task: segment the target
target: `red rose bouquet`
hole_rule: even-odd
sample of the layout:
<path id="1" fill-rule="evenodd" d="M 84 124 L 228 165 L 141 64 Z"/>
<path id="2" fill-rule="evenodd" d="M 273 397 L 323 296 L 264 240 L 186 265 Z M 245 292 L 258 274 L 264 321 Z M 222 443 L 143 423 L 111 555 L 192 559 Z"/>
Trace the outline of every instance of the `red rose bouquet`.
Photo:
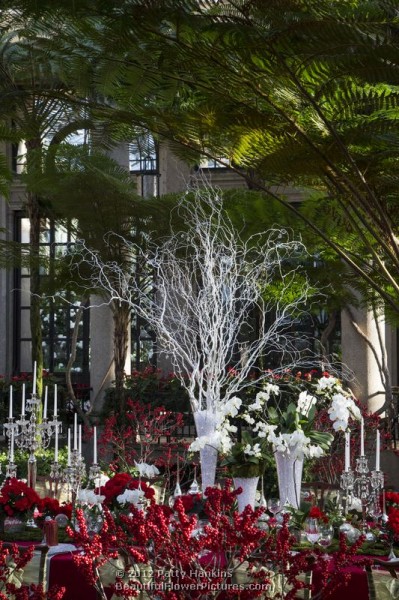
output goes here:
<path id="1" fill-rule="evenodd" d="M 53 518 L 60 514 L 64 514 L 71 521 L 72 513 L 72 503 L 65 503 L 60 504 L 58 500 L 48 497 L 43 497 L 45 498 L 40 498 L 37 507 L 37 515 L 35 512 L 35 518 L 37 523 L 42 526 L 46 518 L 49 517 Z"/>
<path id="2" fill-rule="evenodd" d="M 388 517 L 385 528 L 385 533 L 388 541 L 391 545 L 395 542 L 399 541 L 399 492 L 387 491 L 385 494 L 385 505 L 386 513 Z"/>
<path id="3" fill-rule="evenodd" d="M 40 498 L 37 493 L 24 482 L 15 478 L 7 479 L 1 490 L 0 499 L 0 511 L 6 516 L 24 516 L 33 511 L 35 507 L 39 504 Z"/>

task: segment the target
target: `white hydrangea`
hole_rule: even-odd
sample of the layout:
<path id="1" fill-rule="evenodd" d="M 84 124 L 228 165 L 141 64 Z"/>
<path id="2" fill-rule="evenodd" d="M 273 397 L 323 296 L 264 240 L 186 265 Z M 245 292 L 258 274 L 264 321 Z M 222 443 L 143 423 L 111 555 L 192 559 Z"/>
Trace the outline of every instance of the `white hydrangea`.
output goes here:
<path id="1" fill-rule="evenodd" d="M 317 402 L 317 398 L 311 395 L 306 391 L 302 391 L 299 395 L 298 399 L 297 408 L 297 412 L 307 417 L 311 409 Z"/>

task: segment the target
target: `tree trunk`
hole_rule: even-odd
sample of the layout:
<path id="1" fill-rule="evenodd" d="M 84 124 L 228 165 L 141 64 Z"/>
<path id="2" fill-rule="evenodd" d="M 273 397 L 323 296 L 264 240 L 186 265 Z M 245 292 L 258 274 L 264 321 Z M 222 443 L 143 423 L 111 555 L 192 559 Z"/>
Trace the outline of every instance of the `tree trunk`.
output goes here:
<path id="1" fill-rule="evenodd" d="M 41 222 L 39 202 L 36 194 L 27 193 L 27 208 L 30 225 L 30 289 L 31 293 L 30 302 L 30 322 L 32 345 L 32 366 L 36 361 L 37 369 L 37 384 L 36 391 L 40 397 L 42 393 L 43 349 L 42 348 L 42 327 L 40 310 L 41 306 L 40 273 L 39 263 L 40 245 L 40 236 Z"/>

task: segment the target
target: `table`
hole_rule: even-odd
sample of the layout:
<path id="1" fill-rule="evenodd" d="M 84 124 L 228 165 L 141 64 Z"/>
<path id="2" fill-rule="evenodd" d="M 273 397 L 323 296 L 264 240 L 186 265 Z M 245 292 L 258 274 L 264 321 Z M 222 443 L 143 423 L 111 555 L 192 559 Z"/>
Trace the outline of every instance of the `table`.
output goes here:
<path id="1" fill-rule="evenodd" d="M 98 600 L 96 592 L 86 581 L 79 571 L 77 566 L 74 561 L 72 552 L 66 552 L 64 553 L 50 555 L 48 559 L 48 586 L 57 585 L 67 588 L 63 600 Z"/>
<path id="2" fill-rule="evenodd" d="M 345 571 L 351 575 L 347 585 L 340 586 L 329 598 L 333 600 L 399 600 L 399 579 L 395 580 L 388 572 L 382 569 L 366 571 L 363 567 L 352 566 Z M 71 550 L 57 554 L 57 546 L 50 550 L 48 558 L 48 583 L 50 587 L 56 584 L 67 589 L 63 600 L 98 600 L 96 592 L 85 580 L 79 571 L 73 559 L 73 554 Z M 315 567 L 313 575 L 313 581 L 317 589 L 317 584 L 320 579 L 320 573 Z M 333 570 L 333 561 L 329 567 Z M 24 545 L 29 545 L 26 541 Z"/>

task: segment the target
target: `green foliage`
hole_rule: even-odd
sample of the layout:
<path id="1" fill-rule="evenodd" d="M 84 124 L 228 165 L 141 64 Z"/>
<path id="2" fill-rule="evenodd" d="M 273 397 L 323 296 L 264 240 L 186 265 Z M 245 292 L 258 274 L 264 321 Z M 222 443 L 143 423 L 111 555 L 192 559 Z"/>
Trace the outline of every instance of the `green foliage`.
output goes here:
<path id="1" fill-rule="evenodd" d="M 183 389 L 179 380 L 173 373 L 165 376 L 161 371 L 153 368 L 148 368 L 141 372 L 137 371 L 133 372 L 131 376 L 126 377 L 124 386 L 126 397 L 147 405 L 153 408 L 162 406 L 167 410 L 182 412 L 191 412 L 187 392 Z M 102 415 L 104 419 L 115 411 L 114 392 L 114 388 L 109 388 L 106 392 Z"/>
<path id="2" fill-rule="evenodd" d="M 274 463 L 273 455 L 267 442 L 258 438 L 254 438 L 249 432 L 244 430 L 242 433 L 242 439 L 234 444 L 230 453 L 222 460 L 221 465 L 227 467 L 229 474 L 234 477 L 254 477 L 264 475 L 266 468 L 271 467 Z M 258 450 L 255 455 L 248 454 L 248 447 L 254 449 L 254 445 L 258 446 Z"/>
<path id="3" fill-rule="evenodd" d="M 49 476 L 51 465 L 54 460 L 54 451 L 52 447 L 51 449 L 43 449 L 36 451 L 37 467 L 37 476 Z M 17 466 L 17 477 L 20 479 L 27 479 L 27 467 L 29 456 L 29 452 L 17 450 L 14 455 L 14 461 Z M 67 466 L 67 448 L 60 448 L 58 455 L 58 462 L 63 469 Z M 6 467 L 8 460 L 8 453 L 4 451 L 0 453 L 0 462 L 1 468 L 3 475 L 6 471 Z"/>

